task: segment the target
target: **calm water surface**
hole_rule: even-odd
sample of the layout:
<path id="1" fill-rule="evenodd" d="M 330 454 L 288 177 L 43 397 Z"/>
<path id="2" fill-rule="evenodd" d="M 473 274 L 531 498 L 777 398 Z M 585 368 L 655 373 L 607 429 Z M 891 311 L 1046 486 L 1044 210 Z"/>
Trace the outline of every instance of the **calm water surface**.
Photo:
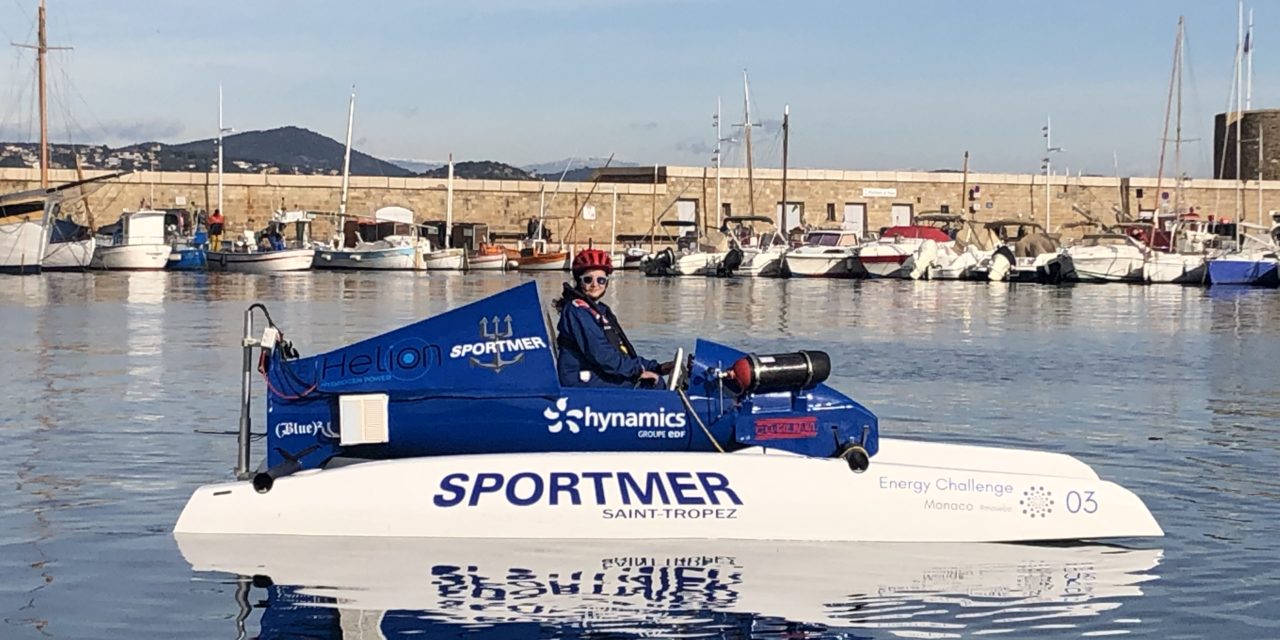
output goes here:
<path id="1" fill-rule="evenodd" d="M 1280 442 L 1280 295 L 1273 291 L 1114 286 L 1034 287 L 959 283 L 669 280 L 622 276 L 608 295 L 640 349 L 659 360 L 702 335 L 753 351 L 826 348 L 837 367 L 831 383 L 879 413 L 884 435 L 1054 450 L 1076 455 L 1143 498 L 1169 534 L 1163 539 L 1080 546 L 789 545 L 710 542 L 598 544 L 572 543 L 265 541 L 246 549 L 179 547 L 169 531 L 187 497 L 198 485 L 230 477 L 235 437 L 202 433 L 233 430 L 237 421 L 240 319 L 247 302 L 266 300 L 277 322 L 305 354 L 325 350 L 491 294 L 521 280 L 521 275 L 426 276 L 311 273 L 276 277 L 143 273 L 0 278 L 5 410 L 0 418 L 0 637 L 10 638 L 775 637 L 1074 637 L 1124 634 L 1160 638 L 1280 638 L 1277 446 Z M 191 561 L 259 567 L 251 572 L 193 571 Z M 550 299 L 560 279 L 544 277 L 543 296 Z"/>

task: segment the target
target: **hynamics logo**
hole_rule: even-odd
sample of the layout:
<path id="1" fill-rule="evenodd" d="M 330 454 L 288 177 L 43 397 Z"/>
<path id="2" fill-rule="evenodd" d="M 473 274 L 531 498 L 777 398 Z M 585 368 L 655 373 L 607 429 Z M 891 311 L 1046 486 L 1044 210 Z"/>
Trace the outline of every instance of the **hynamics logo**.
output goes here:
<path id="1" fill-rule="evenodd" d="M 577 409 L 567 410 L 568 399 L 562 397 L 556 401 L 555 405 L 544 410 L 544 417 L 549 421 L 548 430 L 552 433 L 558 433 L 566 428 L 573 433 L 578 433 L 580 429 L 579 421 L 583 418 L 583 412 Z"/>
<path id="2" fill-rule="evenodd" d="M 582 428 L 594 428 L 600 433 L 612 428 L 640 428 L 644 429 L 657 428 L 682 429 L 686 428 L 686 417 L 684 412 L 680 410 L 669 411 L 664 407 L 648 411 L 598 411 L 586 404 L 580 409 L 570 409 L 568 399 L 563 397 L 544 410 L 544 416 L 548 421 L 548 430 L 552 433 L 559 433 L 567 429 L 571 433 L 579 433 Z"/>

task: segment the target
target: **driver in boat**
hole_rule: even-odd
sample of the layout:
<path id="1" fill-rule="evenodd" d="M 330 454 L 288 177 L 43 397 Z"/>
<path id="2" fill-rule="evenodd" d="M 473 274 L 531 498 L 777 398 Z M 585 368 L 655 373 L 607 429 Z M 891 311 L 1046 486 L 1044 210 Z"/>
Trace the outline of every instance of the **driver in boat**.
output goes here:
<path id="1" fill-rule="evenodd" d="M 632 387 L 642 383 L 657 385 L 661 374 L 669 372 L 671 366 L 638 356 L 611 309 L 599 300 L 606 292 L 613 267 L 610 255 L 605 251 L 590 248 L 579 252 L 572 262 L 574 285 L 565 284 L 562 297 L 555 300 L 554 305 L 561 315 L 557 327 L 558 373 L 561 386 Z"/>

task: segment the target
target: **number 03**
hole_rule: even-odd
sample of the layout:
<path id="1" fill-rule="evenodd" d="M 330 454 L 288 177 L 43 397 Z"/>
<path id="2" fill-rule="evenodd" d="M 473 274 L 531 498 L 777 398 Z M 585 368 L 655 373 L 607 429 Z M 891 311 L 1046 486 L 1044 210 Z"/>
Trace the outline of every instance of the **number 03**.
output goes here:
<path id="1" fill-rule="evenodd" d="M 1066 507 L 1068 512 L 1074 514 L 1082 512 L 1089 514 L 1095 513 L 1098 509 L 1098 504 L 1095 499 L 1093 491 L 1086 491 L 1082 492 L 1074 491 L 1069 491 L 1066 496 Z"/>

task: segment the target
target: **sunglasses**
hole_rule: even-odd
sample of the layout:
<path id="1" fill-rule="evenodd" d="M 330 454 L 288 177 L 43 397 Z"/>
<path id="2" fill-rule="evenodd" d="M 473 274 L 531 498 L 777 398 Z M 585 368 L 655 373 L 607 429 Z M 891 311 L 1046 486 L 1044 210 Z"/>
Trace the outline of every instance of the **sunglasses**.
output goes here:
<path id="1" fill-rule="evenodd" d="M 584 286 L 591 284 L 593 280 L 597 284 L 602 286 L 607 285 L 609 278 L 604 276 L 598 276 L 594 277 L 590 276 L 579 276 L 578 281 Z"/>

